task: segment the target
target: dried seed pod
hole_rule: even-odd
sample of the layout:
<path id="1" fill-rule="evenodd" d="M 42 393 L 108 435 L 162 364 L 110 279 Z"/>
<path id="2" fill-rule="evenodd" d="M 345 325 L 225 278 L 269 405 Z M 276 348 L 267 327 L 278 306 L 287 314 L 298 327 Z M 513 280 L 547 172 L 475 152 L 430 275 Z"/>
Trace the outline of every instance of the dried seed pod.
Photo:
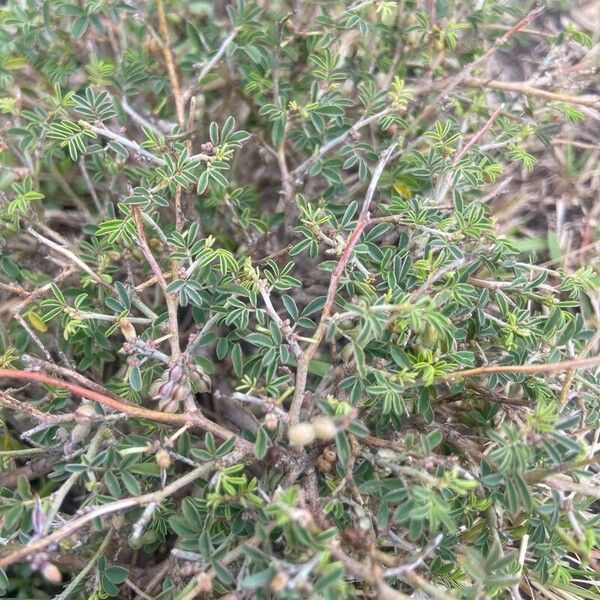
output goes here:
<path id="1" fill-rule="evenodd" d="M 129 320 L 124 318 L 119 321 L 119 325 L 121 332 L 127 341 L 131 342 L 135 340 L 137 336 L 136 330 Z"/>
<path id="2" fill-rule="evenodd" d="M 290 427 L 288 431 L 288 439 L 291 446 L 304 446 L 313 442 L 315 438 L 315 431 L 311 423 L 299 423 Z"/>
<path id="3" fill-rule="evenodd" d="M 337 455 L 334 449 L 330 447 L 328 447 L 323 450 L 322 455 L 324 459 L 331 463 L 332 463 L 336 460 L 337 456 Z"/>
<path id="4" fill-rule="evenodd" d="M 333 464 L 329 461 L 322 455 L 320 455 L 317 459 L 315 463 L 316 469 L 324 473 L 328 473 L 332 470 Z"/>

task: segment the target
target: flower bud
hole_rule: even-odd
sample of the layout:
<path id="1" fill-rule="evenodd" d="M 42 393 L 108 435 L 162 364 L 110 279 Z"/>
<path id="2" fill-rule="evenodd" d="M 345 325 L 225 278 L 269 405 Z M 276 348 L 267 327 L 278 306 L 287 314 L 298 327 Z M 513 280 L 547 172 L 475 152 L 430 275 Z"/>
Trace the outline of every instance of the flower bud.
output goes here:
<path id="1" fill-rule="evenodd" d="M 180 403 L 176 401 L 169 397 L 165 398 L 161 398 L 158 405 L 158 409 L 165 412 L 173 412 L 173 413 L 177 411 Z"/>
<path id="2" fill-rule="evenodd" d="M 171 382 L 178 382 L 181 378 L 183 374 L 183 367 L 179 362 L 170 368 L 168 372 L 168 380 Z"/>
<path id="3" fill-rule="evenodd" d="M 46 515 L 39 495 L 35 494 L 34 499 L 34 506 L 31 517 L 33 527 L 35 534 L 41 534 L 43 530 L 46 523 Z"/>
<path id="4" fill-rule="evenodd" d="M 288 431 L 288 439 L 291 446 L 304 446 L 309 444 L 315 440 L 315 431 L 311 423 L 299 423 L 290 427 Z"/>
<path id="5" fill-rule="evenodd" d="M 171 395 L 171 398 L 175 401 L 179 403 L 183 401 L 187 398 L 190 393 L 189 385 L 184 384 L 176 384 L 173 388 Z"/>
<path id="6" fill-rule="evenodd" d="M 335 424 L 331 418 L 325 416 L 319 417 L 313 420 L 312 424 L 316 437 L 321 440 L 329 440 L 335 437 L 337 432 L 337 428 Z"/>

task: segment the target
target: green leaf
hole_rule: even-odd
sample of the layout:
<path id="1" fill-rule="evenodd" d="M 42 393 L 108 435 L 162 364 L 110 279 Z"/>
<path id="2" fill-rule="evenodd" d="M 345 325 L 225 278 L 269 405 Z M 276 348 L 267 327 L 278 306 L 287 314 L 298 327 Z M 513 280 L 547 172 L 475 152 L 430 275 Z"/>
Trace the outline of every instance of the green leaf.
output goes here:
<path id="1" fill-rule="evenodd" d="M 81 38 L 86 32 L 89 25 L 89 18 L 84 15 L 77 17 L 73 23 L 71 30 L 71 33 L 75 39 Z"/>
<path id="2" fill-rule="evenodd" d="M 128 569 L 124 567 L 120 566 L 110 566 L 105 570 L 104 574 L 109 581 L 114 584 L 118 585 L 122 583 L 127 579 L 128 575 Z"/>
<path id="3" fill-rule="evenodd" d="M 129 473 L 124 471 L 125 472 L 121 472 L 121 477 L 124 484 L 128 492 L 133 496 L 137 496 L 141 494 L 141 489 L 137 479 L 133 475 Z"/>
<path id="4" fill-rule="evenodd" d="M 244 589 L 264 589 L 268 583 L 273 577 L 276 572 L 271 566 L 269 568 L 259 571 L 247 576 L 241 581 L 240 586 Z"/>
<path id="5" fill-rule="evenodd" d="M 264 428 L 260 426 L 257 431 L 255 444 L 254 449 L 254 454 L 258 460 L 262 460 L 265 456 L 268 448 L 269 438 Z"/>
<path id="6" fill-rule="evenodd" d="M 350 448 L 349 443 L 346 436 L 344 432 L 338 432 L 335 437 L 335 441 L 336 445 L 337 453 L 341 463 L 346 466 L 350 458 Z"/>

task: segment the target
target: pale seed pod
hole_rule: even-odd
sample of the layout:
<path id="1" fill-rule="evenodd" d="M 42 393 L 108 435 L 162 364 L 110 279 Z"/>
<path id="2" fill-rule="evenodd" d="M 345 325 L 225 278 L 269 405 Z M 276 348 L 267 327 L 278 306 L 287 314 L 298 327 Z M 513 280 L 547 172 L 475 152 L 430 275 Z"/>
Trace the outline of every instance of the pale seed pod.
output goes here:
<path id="1" fill-rule="evenodd" d="M 169 468 L 171 464 L 171 457 L 169 453 L 164 449 L 160 449 L 155 456 L 156 462 L 160 468 L 165 470 Z"/>
<path id="2" fill-rule="evenodd" d="M 354 350 L 353 349 L 352 344 L 347 344 L 340 350 L 340 355 L 344 362 L 348 362 L 349 361 L 353 358 L 354 354 Z"/>
<path id="3" fill-rule="evenodd" d="M 204 372 L 201 368 L 195 365 L 191 365 L 189 369 L 190 378 L 193 388 L 196 393 L 205 393 L 210 391 L 212 386 L 211 380 Z"/>
<path id="4" fill-rule="evenodd" d="M 278 423 L 278 421 L 277 417 L 274 412 L 270 412 L 265 415 L 264 420 L 264 426 L 269 430 L 273 430 L 277 427 Z"/>
<path id="5" fill-rule="evenodd" d="M 82 404 L 75 410 L 75 418 L 78 423 L 87 423 L 91 420 L 96 416 L 96 412 L 92 405 L 88 404 Z"/>
<path id="6" fill-rule="evenodd" d="M 323 417 L 319 417 L 313 420 L 312 424 L 316 437 L 321 440 L 329 440 L 335 437 L 337 432 L 337 428 L 333 420 L 328 417 L 324 416 Z"/>
<path id="7" fill-rule="evenodd" d="M 162 399 L 170 397 L 176 382 L 166 380 L 168 381 L 161 381 L 160 384 L 157 388 L 155 393 L 152 397 L 155 399 Z"/>
<path id="8" fill-rule="evenodd" d="M 91 424 L 89 421 L 76 424 L 71 431 L 70 436 L 70 443 L 73 447 L 87 436 L 91 429 Z"/>
<path id="9" fill-rule="evenodd" d="M 54 585 L 59 585 L 62 581 L 62 575 L 60 571 L 53 563 L 48 562 L 44 562 L 39 566 L 39 571 L 46 581 Z"/>
<path id="10" fill-rule="evenodd" d="M 202 593 L 206 594 L 212 592 L 212 577 L 208 573 L 204 572 L 197 575 L 196 578 L 196 582 L 195 591 L 200 594 Z"/>
<path id="11" fill-rule="evenodd" d="M 274 576 L 269 583 L 269 588 L 273 593 L 277 593 L 283 590 L 287 586 L 289 579 L 288 575 L 282 571 L 278 571 Z"/>
<path id="12" fill-rule="evenodd" d="M 291 446 L 304 446 L 313 442 L 315 438 L 315 430 L 311 423 L 297 423 L 289 428 L 288 433 L 288 439 Z"/>
<path id="13" fill-rule="evenodd" d="M 168 380 L 172 382 L 178 382 L 181 378 L 183 374 L 183 367 L 181 364 L 177 363 L 170 368 L 168 372 Z"/>
<path id="14" fill-rule="evenodd" d="M 150 397 L 155 400 L 159 398 L 160 389 L 166 381 L 164 374 L 163 376 L 153 382 L 150 387 L 148 392 Z"/>

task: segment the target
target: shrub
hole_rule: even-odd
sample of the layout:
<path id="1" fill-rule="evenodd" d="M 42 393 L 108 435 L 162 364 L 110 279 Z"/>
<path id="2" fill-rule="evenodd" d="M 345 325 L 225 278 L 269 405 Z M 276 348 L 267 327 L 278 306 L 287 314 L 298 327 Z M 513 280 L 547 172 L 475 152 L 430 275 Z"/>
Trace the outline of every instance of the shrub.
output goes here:
<path id="1" fill-rule="evenodd" d="M 1 369 L 2 440 L 0 586 L 10 597 L 61 598 L 353 598 L 598 598 L 598 448 L 598 262 L 594 255 L 599 101 L 590 35 L 569 20 L 569 2 L 539 9 L 529 3 L 377 1 L 288 3 L 124 2 L 113 0 L 10 1 L 0 12 L 0 110 L 2 117 Z"/>

